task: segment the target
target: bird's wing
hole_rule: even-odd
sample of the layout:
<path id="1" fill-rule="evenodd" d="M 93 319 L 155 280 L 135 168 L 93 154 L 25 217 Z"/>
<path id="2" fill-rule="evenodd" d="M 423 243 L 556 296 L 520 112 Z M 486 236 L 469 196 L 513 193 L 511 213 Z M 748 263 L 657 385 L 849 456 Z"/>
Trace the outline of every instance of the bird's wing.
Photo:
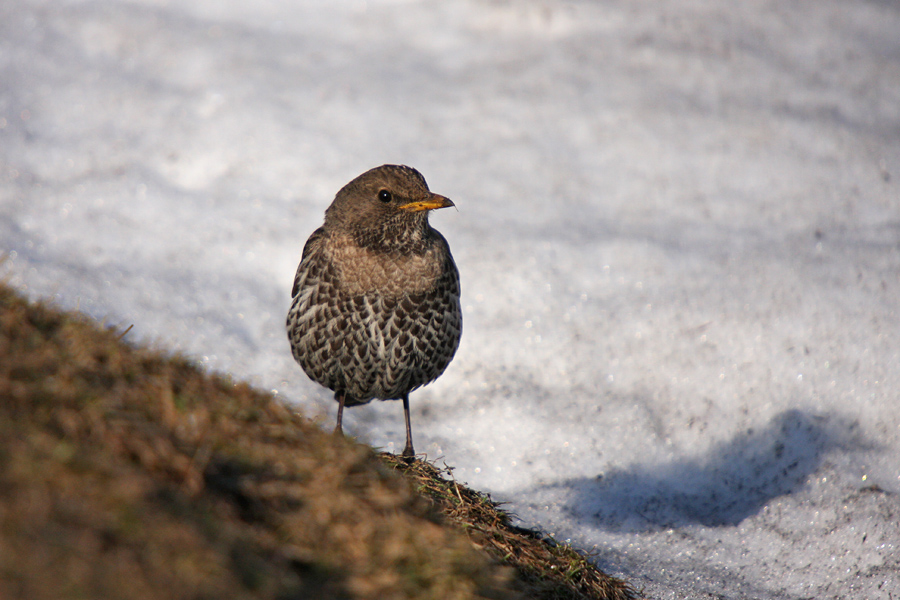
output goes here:
<path id="1" fill-rule="evenodd" d="M 318 250 L 321 241 L 325 234 L 324 228 L 320 227 L 309 237 L 304 247 L 300 264 L 295 275 L 291 295 L 292 298 L 296 297 L 299 291 L 306 272 L 307 263 L 313 254 Z"/>
<path id="2" fill-rule="evenodd" d="M 444 254 L 446 258 L 445 269 L 450 272 L 447 274 L 451 279 L 455 281 L 455 291 L 457 298 L 459 295 L 459 272 L 451 254 L 449 244 L 444 236 L 439 231 L 432 229 L 433 234 L 439 244 L 443 246 L 445 250 Z"/>

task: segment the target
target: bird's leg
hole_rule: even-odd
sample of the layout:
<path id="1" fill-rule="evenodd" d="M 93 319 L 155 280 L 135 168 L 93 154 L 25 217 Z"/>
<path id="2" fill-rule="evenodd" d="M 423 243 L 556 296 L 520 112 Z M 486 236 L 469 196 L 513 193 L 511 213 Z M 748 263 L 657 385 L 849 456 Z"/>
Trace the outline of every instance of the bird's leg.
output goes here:
<path id="1" fill-rule="evenodd" d="M 342 415 L 345 403 L 345 392 L 338 392 L 336 396 L 339 402 L 336 424 L 334 432 L 336 434 L 342 434 Z"/>
<path id="2" fill-rule="evenodd" d="M 410 419 L 409 401 L 408 393 L 402 396 L 403 403 L 406 429 L 406 444 L 402 454 L 403 457 L 407 459 L 412 459 L 415 454 L 413 447 Z"/>

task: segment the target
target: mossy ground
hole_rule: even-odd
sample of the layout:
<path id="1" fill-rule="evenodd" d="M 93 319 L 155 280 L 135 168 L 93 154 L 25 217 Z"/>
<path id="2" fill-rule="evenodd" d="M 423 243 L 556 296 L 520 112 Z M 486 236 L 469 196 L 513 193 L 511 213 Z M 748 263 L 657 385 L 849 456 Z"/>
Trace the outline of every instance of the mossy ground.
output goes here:
<path id="1" fill-rule="evenodd" d="M 487 497 L 456 483 L 427 462 L 407 462 L 323 431 L 269 395 L 247 385 L 204 372 L 185 359 L 125 343 L 122 334 L 83 316 L 28 302 L 6 285 L 0 285 L 0 598 L 63 599 L 345 598 L 349 599 L 436 598 L 635 598 L 629 586 L 596 570 L 586 558 L 570 548 L 511 525 L 508 516 Z"/>

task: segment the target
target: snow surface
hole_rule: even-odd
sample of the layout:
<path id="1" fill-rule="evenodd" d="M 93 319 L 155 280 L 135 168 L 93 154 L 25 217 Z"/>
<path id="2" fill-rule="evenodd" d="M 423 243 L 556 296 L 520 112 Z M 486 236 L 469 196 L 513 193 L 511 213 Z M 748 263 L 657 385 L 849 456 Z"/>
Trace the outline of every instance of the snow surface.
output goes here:
<path id="1" fill-rule="evenodd" d="M 17 288 L 133 330 L 128 337 L 188 353 L 209 367 L 273 390 L 330 428 L 335 408 L 329 393 L 309 382 L 291 358 L 283 328 L 292 278 L 304 243 L 340 186 L 368 168 L 387 162 L 411 164 L 459 207 L 431 216 L 451 244 L 463 280 L 464 336 L 457 358 L 439 381 L 412 395 L 416 449 L 455 467 L 455 477 L 504 501 L 523 520 L 595 553 L 600 567 L 631 580 L 653 598 L 900 598 L 900 124 L 900 4 L 887 0 L 753 1 L 335 1 L 13 0 L 0 3 L 0 250 L 9 253 L 2 269 Z M 346 431 L 394 452 L 403 441 L 401 406 L 389 401 L 347 411 Z"/>

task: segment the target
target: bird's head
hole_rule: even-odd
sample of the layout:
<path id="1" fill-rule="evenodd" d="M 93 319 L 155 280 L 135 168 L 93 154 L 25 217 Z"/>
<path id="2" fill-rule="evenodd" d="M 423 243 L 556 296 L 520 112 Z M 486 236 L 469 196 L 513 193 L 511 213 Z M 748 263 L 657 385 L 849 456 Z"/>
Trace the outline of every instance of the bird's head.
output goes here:
<path id="1" fill-rule="evenodd" d="M 431 192 L 421 174 L 413 168 L 400 165 L 382 165 L 366 172 L 352 180 L 339 191 L 325 215 L 325 228 L 350 234 L 362 246 L 391 250 L 405 247 L 421 245 L 429 234 L 428 213 L 432 210 L 453 206 L 453 202 L 445 197 Z"/>

